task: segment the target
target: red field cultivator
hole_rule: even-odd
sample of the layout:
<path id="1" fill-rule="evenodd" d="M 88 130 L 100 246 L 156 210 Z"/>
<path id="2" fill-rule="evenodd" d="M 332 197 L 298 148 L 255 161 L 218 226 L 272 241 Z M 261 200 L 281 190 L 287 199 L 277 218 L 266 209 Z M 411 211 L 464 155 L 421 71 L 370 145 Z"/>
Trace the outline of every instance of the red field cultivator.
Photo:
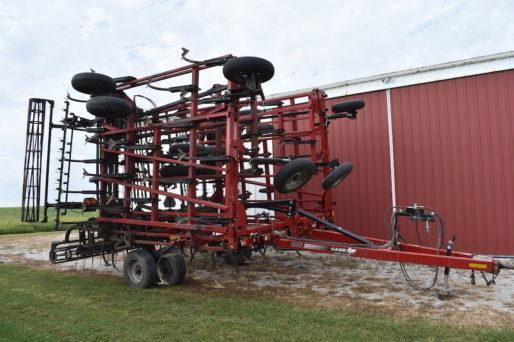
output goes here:
<path id="1" fill-rule="evenodd" d="M 452 241 L 444 248 L 444 226 L 441 218 L 433 211 L 417 205 L 391 208 L 391 238 L 387 240 L 361 236 L 335 223 L 332 191 L 352 172 L 352 163 L 331 159 L 328 142 L 328 128 L 332 120 L 355 119 L 364 102 L 353 101 L 326 108 L 324 91 L 317 90 L 266 100 L 261 86 L 275 75 L 273 64 L 261 58 L 225 56 L 202 61 L 191 60 L 182 55 L 189 65 L 141 78 L 129 77 L 112 78 L 99 73 L 89 72 L 75 75 L 71 82 L 74 89 L 91 96 L 86 102 L 86 109 L 95 119 L 82 118 L 70 112 L 67 100 L 63 122 L 52 127 L 64 131 L 57 202 L 46 207 L 55 207 L 60 216 L 67 210 L 99 211 L 98 217 L 70 226 L 63 240 L 52 243 L 50 260 L 57 263 L 97 256 L 112 256 L 121 251 L 128 251 L 124 263 L 124 277 L 131 287 L 152 287 L 159 280 L 174 285 L 182 283 L 186 275 L 185 255 L 192 257 L 199 252 L 206 252 L 233 265 L 243 264 L 256 252 L 264 253 L 268 245 L 280 250 L 307 251 L 431 266 L 445 268 L 445 275 L 452 268 L 491 273 L 494 280 L 500 269 L 508 266 L 507 257 L 478 257 L 452 250 Z M 433 246 L 407 243 L 399 229 L 398 221 L 402 217 L 425 226 L 421 231 L 435 235 Z M 96 156 L 91 159 L 73 159 L 71 153 L 73 131 L 94 133 L 86 141 L 96 146 Z M 95 190 L 70 190 L 69 168 L 71 163 L 85 163 L 85 173 Z M 128 92 L 140 86 L 177 96 L 173 102 L 158 106 L 149 97 L 138 95 L 129 97 Z M 222 66 L 225 84 L 215 84 L 207 90 L 200 89 L 200 76 L 208 69 Z M 316 192 L 305 186 L 313 176 L 321 179 L 321 185 Z M 68 194 L 90 195 L 81 202 L 68 201 Z M 183 85 L 163 86 L 164 81 L 176 79 L 187 80 Z M 138 106 L 142 98 L 150 102 L 153 107 L 144 111 Z M 407 280 L 411 279 L 405 267 L 401 267 Z M 96 170 L 87 170 L 89 164 Z"/>

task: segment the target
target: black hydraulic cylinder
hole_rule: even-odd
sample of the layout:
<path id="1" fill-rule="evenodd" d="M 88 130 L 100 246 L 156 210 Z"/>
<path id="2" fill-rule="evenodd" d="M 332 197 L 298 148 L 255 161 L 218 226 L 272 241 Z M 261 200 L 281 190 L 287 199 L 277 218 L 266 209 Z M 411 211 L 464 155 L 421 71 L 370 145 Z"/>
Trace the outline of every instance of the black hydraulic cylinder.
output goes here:
<path id="1" fill-rule="evenodd" d="M 325 226 L 342 234 L 362 243 L 372 246 L 374 246 L 374 243 L 364 238 L 363 237 L 343 228 L 333 223 L 326 220 L 320 218 L 304 210 L 300 209 L 296 209 L 297 213 L 314 221 L 320 223 Z"/>

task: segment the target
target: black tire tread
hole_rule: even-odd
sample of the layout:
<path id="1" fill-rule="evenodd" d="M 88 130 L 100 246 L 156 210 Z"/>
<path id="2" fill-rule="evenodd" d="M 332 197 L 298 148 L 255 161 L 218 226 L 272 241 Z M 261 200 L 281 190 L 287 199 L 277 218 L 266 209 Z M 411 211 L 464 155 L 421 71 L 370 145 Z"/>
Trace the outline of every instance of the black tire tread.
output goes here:
<path id="1" fill-rule="evenodd" d="M 122 118 L 128 116 L 132 111 L 132 107 L 131 103 L 124 99 L 115 97 L 107 96 L 97 96 L 92 98 L 87 102 L 86 107 L 88 112 L 94 115 L 99 117 L 110 118 Z"/>
<path id="2" fill-rule="evenodd" d="M 79 73 L 73 76 L 71 80 L 71 84 L 74 89 L 79 92 L 90 95 L 102 95 L 115 92 L 116 90 L 116 84 L 114 80 L 110 77 L 106 75 L 100 73 L 88 72 L 82 72 L 84 73 Z"/>
<path id="3" fill-rule="evenodd" d="M 366 103 L 362 100 L 355 100 L 353 101 L 349 101 L 336 104 L 332 106 L 332 111 L 333 113 L 337 113 L 354 112 L 364 107 Z"/>
<path id="4" fill-rule="evenodd" d="M 147 288 L 155 286 L 157 282 L 157 270 L 156 263 L 151 253 L 146 250 L 142 249 L 138 249 L 130 252 L 126 255 L 124 262 L 124 278 L 127 283 L 130 287 L 137 288 Z M 135 258 L 142 260 L 146 274 L 143 280 L 139 283 L 133 283 L 130 277 L 126 271 L 128 267 L 129 262 Z"/>
<path id="5" fill-rule="evenodd" d="M 246 56 L 242 57 L 235 57 L 226 62 L 223 68 L 223 73 L 226 78 L 237 83 L 244 83 L 247 78 L 254 77 L 258 82 L 263 83 L 270 80 L 274 74 L 274 68 L 273 64 L 265 59 L 257 57 Z"/>
<path id="6" fill-rule="evenodd" d="M 350 174 L 353 168 L 353 165 L 349 162 L 343 162 L 343 163 L 333 170 L 330 174 L 326 176 L 322 183 L 322 186 L 324 190 L 328 190 L 336 186 Z"/>
<path id="7" fill-rule="evenodd" d="M 274 188 L 278 191 L 282 193 L 287 193 L 295 191 L 299 189 L 307 183 L 310 179 L 316 172 L 316 168 L 310 159 L 306 158 L 299 158 L 289 162 L 282 167 L 279 172 L 275 175 L 274 180 Z M 290 177 L 300 170 L 304 170 L 311 175 L 307 179 L 294 189 L 285 189 L 284 187 Z"/>
<path id="8" fill-rule="evenodd" d="M 170 285 L 178 285 L 183 284 L 186 276 L 187 270 L 186 263 L 185 259 L 183 255 L 179 253 L 170 253 L 162 255 L 159 259 L 158 264 L 164 258 L 168 259 L 173 269 L 173 273 L 164 279 L 161 278 L 161 280 L 166 282 Z"/>

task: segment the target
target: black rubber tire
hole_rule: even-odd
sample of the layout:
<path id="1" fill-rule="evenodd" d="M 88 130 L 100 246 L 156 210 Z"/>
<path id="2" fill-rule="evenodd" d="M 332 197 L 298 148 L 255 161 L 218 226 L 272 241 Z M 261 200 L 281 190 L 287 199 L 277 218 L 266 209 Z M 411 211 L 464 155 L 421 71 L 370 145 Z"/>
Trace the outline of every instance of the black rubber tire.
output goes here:
<path id="1" fill-rule="evenodd" d="M 355 111 L 360 109 L 364 107 L 365 106 L 365 102 L 361 100 L 356 100 L 354 101 L 350 101 L 336 104 L 332 106 L 332 112 L 335 113 L 355 112 Z"/>
<path id="2" fill-rule="evenodd" d="M 336 168 L 323 180 L 322 185 L 323 189 L 328 190 L 335 187 L 350 174 L 353 168 L 353 165 L 349 162 L 344 162 Z"/>
<path id="3" fill-rule="evenodd" d="M 183 284 L 186 276 L 187 271 L 185 258 L 182 254 L 178 253 L 170 253 L 162 255 L 158 260 L 157 265 L 157 272 L 159 277 L 161 281 L 166 283 L 170 285 L 178 285 Z"/>
<path id="4" fill-rule="evenodd" d="M 163 255 L 177 252 L 177 248 L 173 246 L 168 246 L 160 248 L 159 249 L 155 251 L 155 259 L 157 260 Z"/>
<path id="5" fill-rule="evenodd" d="M 283 166 L 274 178 L 274 187 L 278 192 L 285 193 L 289 193 L 298 190 L 307 183 L 316 172 L 316 166 L 307 158 L 300 158 L 291 161 Z"/>
<path id="6" fill-rule="evenodd" d="M 154 260 L 158 259 L 156 257 L 156 250 L 154 245 L 144 244 L 143 244 L 138 247 L 148 252 L 153 258 Z"/>
<path id="7" fill-rule="evenodd" d="M 157 282 L 157 272 L 156 263 L 151 253 L 143 249 L 138 249 L 130 252 L 125 256 L 123 269 L 125 281 L 127 282 L 128 286 L 135 288 L 147 288 L 155 286 Z"/>
<path id="8" fill-rule="evenodd" d="M 132 110 L 132 105 L 128 101 L 121 98 L 106 96 L 98 96 L 92 98 L 87 102 L 86 107 L 88 112 L 98 117 L 109 118 L 113 119 L 116 118 L 123 118 L 131 114 Z"/>
<path id="9" fill-rule="evenodd" d="M 173 165 L 169 165 L 161 167 L 160 172 L 161 177 L 176 177 L 187 176 L 188 174 L 188 166 L 178 165 L 171 164 Z M 202 176 L 207 175 L 213 175 L 217 172 L 216 171 L 208 169 L 201 168 L 197 168 L 196 171 L 196 175 Z"/>
<path id="10" fill-rule="evenodd" d="M 247 79 L 255 78 L 258 82 L 263 83 L 270 80 L 274 74 L 274 67 L 272 63 L 262 58 L 246 56 L 244 57 L 236 57 L 231 59 L 226 62 L 223 68 L 223 75 L 229 80 L 238 83 L 245 83 Z"/>
<path id="11" fill-rule="evenodd" d="M 71 84 L 74 89 L 79 92 L 91 95 L 102 95 L 115 92 L 116 90 L 116 84 L 114 80 L 110 77 L 106 75 L 98 73 L 90 72 L 85 72 L 77 74 L 72 77 Z"/>

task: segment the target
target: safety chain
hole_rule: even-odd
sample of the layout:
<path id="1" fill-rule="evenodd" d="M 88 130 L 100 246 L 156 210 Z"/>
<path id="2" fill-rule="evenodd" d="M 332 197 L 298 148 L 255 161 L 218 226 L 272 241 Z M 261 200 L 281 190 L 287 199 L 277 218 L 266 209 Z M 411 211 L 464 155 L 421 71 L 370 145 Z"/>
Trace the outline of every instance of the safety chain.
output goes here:
<path id="1" fill-rule="evenodd" d="M 496 281 L 495 281 L 499 273 L 493 274 L 491 279 L 487 279 L 485 272 L 482 271 L 481 274 L 483 279 L 484 279 L 486 286 L 495 285 L 496 285 Z M 476 285 L 476 281 L 475 272 L 473 269 L 470 276 L 472 286 L 473 285 Z"/>

